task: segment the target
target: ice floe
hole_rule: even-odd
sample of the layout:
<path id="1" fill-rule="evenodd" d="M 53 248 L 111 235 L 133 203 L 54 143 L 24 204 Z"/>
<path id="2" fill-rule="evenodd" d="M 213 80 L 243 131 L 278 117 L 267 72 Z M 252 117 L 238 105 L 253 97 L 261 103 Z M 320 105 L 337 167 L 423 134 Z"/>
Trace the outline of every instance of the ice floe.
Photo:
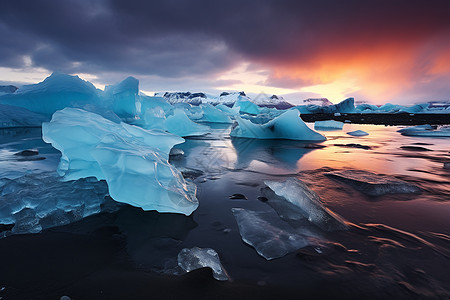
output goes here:
<path id="1" fill-rule="evenodd" d="M 210 248 L 202 248 L 195 247 L 191 248 L 185 248 L 180 251 L 177 258 L 178 262 L 178 266 L 187 272 L 202 268 L 207 267 L 211 268 L 214 278 L 221 281 L 225 281 L 229 279 L 227 274 L 220 261 L 220 259 L 216 251 Z"/>

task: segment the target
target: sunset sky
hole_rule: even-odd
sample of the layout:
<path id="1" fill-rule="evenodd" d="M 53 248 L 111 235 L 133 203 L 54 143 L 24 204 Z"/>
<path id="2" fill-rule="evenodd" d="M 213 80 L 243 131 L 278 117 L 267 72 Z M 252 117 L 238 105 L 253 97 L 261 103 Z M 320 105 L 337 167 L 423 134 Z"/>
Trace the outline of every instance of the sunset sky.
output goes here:
<path id="1" fill-rule="evenodd" d="M 140 1 L 134 0 L 60 0 L 3 1 L 0 11 L 0 84 L 22 84 L 39 82 L 55 70 L 78 75 L 100 87 L 117 82 L 130 75 L 139 79 L 141 89 L 150 93 L 158 91 L 201 91 L 215 93 L 225 90 L 243 90 L 249 93 L 280 94 L 295 104 L 308 97 L 327 97 L 334 103 L 351 96 L 357 101 L 379 104 L 387 102 L 409 104 L 434 100 L 450 100 L 450 0 L 408 1 L 338 1 L 334 0 L 294 1 L 260 0 L 256 1 L 234 0 L 223 1 L 183 0 Z"/>

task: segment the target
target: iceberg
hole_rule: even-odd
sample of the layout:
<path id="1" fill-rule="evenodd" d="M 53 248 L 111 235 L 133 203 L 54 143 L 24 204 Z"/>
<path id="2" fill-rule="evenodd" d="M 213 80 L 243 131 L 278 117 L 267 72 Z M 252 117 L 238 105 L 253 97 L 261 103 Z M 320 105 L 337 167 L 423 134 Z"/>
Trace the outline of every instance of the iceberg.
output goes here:
<path id="1" fill-rule="evenodd" d="M 314 123 L 314 127 L 317 131 L 318 128 L 333 129 L 342 129 L 345 123 L 333 120 L 326 120 L 324 121 L 317 121 Z"/>
<path id="2" fill-rule="evenodd" d="M 203 104 L 199 106 L 203 110 L 202 118 L 201 118 L 197 120 L 201 122 L 218 123 L 231 124 L 232 120 L 223 111 L 216 108 L 210 104 Z"/>
<path id="3" fill-rule="evenodd" d="M 140 207 L 145 210 L 156 210 L 160 212 L 171 212 L 189 215 L 198 207 L 195 185 L 184 180 L 181 173 L 174 167 L 168 163 L 170 149 L 176 144 L 182 143 L 184 139 L 174 135 L 160 131 L 153 131 L 122 123 L 114 123 L 96 114 L 79 109 L 71 108 L 66 108 L 55 113 L 50 122 L 42 125 L 43 140 L 61 152 L 62 156 L 57 172 L 67 180 L 74 180 L 87 177 L 95 177 L 99 180 L 106 180 L 111 197 L 117 201 Z"/>
<path id="4" fill-rule="evenodd" d="M 420 193 L 421 189 L 415 185 L 396 178 L 391 176 L 377 174 L 362 170 L 344 170 L 340 171 L 336 171 L 327 173 L 325 175 L 343 182 L 351 186 L 357 190 L 369 196 L 379 196 L 387 194 L 408 193 Z"/>
<path id="5" fill-rule="evenodd" d="M 232 208 L 232 212 L 237 222 L 240 234 L 243 241 L 255 249 L 259 255 L 268 260 L 279 258 L 299 249 L 315 243 L 315 237 L 308 236 L 300 233 L 287 223 L 278 218 L 273 218 L 270 213 L 264 212 L 259 212 L 248 210 L 241 208 Z"/>
<path id="6" fill-rule="evenodd" d="M 172 115 L 166 116 L 166 120 L 165 124 L 167 131 L 173 134 L 184 137 L 187 136 L 201 136 L 209 133 L 210 131 L 208 127 L 194 122 L 190 120 L 184 111 L 180 109 L 175 109 Z"/>
<path id="7" fill-rule="evenodd" d="M 221 264 L 220 259 L 216 251 L 210 248 L 202 248 L 195 247 L 191 248 L 185 248 L 181 250 L 177 257 L 178 261 L 178 266 L 187 272 L 206 267 L 210 267 L 213 272 L 213 277 L 217 280 L 222 281 L 226 281 L 229 279 L 227 274 L 225 270 Z"/>
<path id="8" fill-rule="evenodd" d="M 263 125 L 255 124 L 238 116 L 236 116 L 237 125 L 235 125 L 229 136 L 238 137 L 264 139 L 286 139 L 297 140 L 320 141 L 327 140 L 324 136 L 310 129 L 299 116 L 299 112 L 294 110 L 289 110 Z"/>
<path id="9" fill-rule="evenodd" d="M 450 127 L 446 126 L 442 126 L 437 128 L 438 129 L 433 128 L 432 126 L 427 124 L 428 125 L 421 125 L 405 128 L 398 130 L 402 135 L 409 136 L 431 137 L 450 137 Z"/>
<path id="10" fill-rule="evenodd" d="M 239 99 L 240 100 L 236 101 L 232 108 L 239 111 L 239 113 L 247 114 L 256 115 L 260 113 L 260 107 L 248 100 L 243 100 Z"/>
<path id="11" fill-rule="evenodd" d="M 32 112 L 24 108 L 20 107 L 0 104 L 0 128 L 28 127 L 40 127 L 43 122 L 48 121 L 48 117 L 44 116 L 44 115 Z"/>
<path id="12" fill-rule="evenodd" d="M 344 230 L 347 229 L 347 225 L 343 219 L 325 207 L 322 203 L 319 196 L 300 180 L 294 177 L 290 177 L 284 181 L 265 181 L 264 183 L 278 196 L 298 207 L 303 215 L 309 221 L 323 230 L 328 231 Z M 273 198 L 269 196 L 268 199 Z"/>
<path id="13" fill-rule="evenodd" d="M 357 130 L 355 131 L 347 132 L 348 135 L 355 136 L 365 136 L 370 134 L 366 132 L 361 130 Z"/>
<path id="14" fill-rule="evenodd" d="M 53 73 L 42 82 L 36 84 L 23 86 L 13 93 L 0 95 L 0 104 L 4 104 L 26 108 L 32 112 L 44 114 L 50 116 L 55 112 L 66 107 L 82 107 L 87 104 L 99 106 L 104 106 L 100 97 L 100 90 L 96 89 L 92 84 L 79 78 L 78 76 L 74 76 L 58 73 Z"/>
<path id="15" fill-rule="evenodd" d="M 136 104 L 139 92 L 139 80 L 131 76 L 117 84 L 113 85 L 106 86 L 103 95 L 105 104 L 109 102 L 108 106 L 112 108 L 113 112 L 122 118 L 134 118 L 137 114 Z"/>
<path id="16" fill-rule="evenodd" d="M 144 95 L 141 95 L 137 98 L 139 99 L 140 109 L 141 114 L 145 114 L 145 112 L 149 109 L 154 109 L 159 108 L 163 110 L 166 114 L 172 112 L 174 108 L 172 105 L 167 102 L 164 98 L 160 97 L 152 97 Z"/>
<path id="17" fill-rule="evenodd" d="M 107 194 L 107 184 L 103 181 L 98 181 L 92 178 L 81 179 L 74 181 L 62 182 L 55 172 L 44 172 L 37 174 L 28 174 L 15 179 L 2 178 L 0 182 L 0 193 L 2 200 L 0 203 L 0 224 L 9 224 L 13 225 L 11 229 L 6 231 L 1 232 L 0 237 L 4 237 L 8 235 L 15 234 L 37 233 L 48 228 L 65 225 L 102 211 L 102 205 L 106 202 L 105 197 Z"/>

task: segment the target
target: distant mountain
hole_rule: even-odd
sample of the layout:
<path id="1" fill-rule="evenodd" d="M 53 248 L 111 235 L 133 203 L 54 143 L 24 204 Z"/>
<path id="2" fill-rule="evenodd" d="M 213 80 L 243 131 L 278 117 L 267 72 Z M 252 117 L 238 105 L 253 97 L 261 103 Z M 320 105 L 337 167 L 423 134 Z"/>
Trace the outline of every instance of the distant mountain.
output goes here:
<path id="1" fill-rule="evenodd" d="M 227 106 L 232 107 L 236 101 L 250 101 L 262 107 L 265 107 L 281 109 L 287 109 L 293 107 L 293 105 L 285 101 L 282 97 L 274 95 L 270 96 L 263 94 L 257 96 L 253 100 L 243 92 L 222 92 L 219 96 L 207 94 L 202 92 L 195 93 L 187 92 L 164 92 L 162 93 L 155 93 L 155 96 L 159 96 L 165 98 L 169 103 L 173 104 L 182 102 L 191 104 L 192 105 L 199 105 L 203 103 L 208 103 L 214 105 L 222 104 Z"/>
<path id="2" fill-rule="evenodd" d="M 253 100 L 251 101 L 261 107 L 275 108 L 280 109 L 288 109 L 293 107 L 295 106 L 290 103 L 286 101 L 285 101 L 283 97 L 275 95 L 269 96 L 265 94 L 260 94 Z"/>
<path id="3" fill-rule="evenodd" d="M 329 106 L 334 104 L 331 102 L 326 98 L 309 98 L 304 100 L 303 99 L 304 105 L 310 105 L 325 106 Z"/>

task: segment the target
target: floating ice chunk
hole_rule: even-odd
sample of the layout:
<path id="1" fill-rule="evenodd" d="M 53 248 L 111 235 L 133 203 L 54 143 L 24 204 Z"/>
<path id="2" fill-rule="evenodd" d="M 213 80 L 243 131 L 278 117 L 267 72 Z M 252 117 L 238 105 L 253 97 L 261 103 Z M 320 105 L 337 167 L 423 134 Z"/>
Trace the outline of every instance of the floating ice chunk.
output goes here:
<path id="1" fill-rule="evenodd" d="M 136 106 L 136 101 L 138 96 L 139 90 L 139 81 L 135 78 L 130 76 L 124 80 L 119 83 L 112 85 L 106 86 L 104 92 L 105 102 L 110 102 L 110 106 L 117 115 L 122 118 L 131 118 L 135 117 L 137 113 Z"/>
<path id="2" fill-rule="evenodd" d="M 43 115 L 36 113 L 30 111 L 24 108 L 20 107 L 0 104 L 0 128 L 26 127 L 40 127 L 43 122 L 48 121 L 48 118 Z"/>
<path id="3" fill-rule="evenodd" d="M 386 194 L 409 193 L 418 193 L 422 190 L 415 185 L 395 178 L 395 177 L 385 175 L 381 175 L 362 170 L 344 170 L 342 171 L 337 171 L 326 173 L 327 176 L 337 179 L 346 183 L 365 194 L 372 196 L 378 196 Z"/>
<path id="4" fill-rule="evenodd" d="M 355 108 L 354 103 L 354 98 L 348 98 L 335 105 L 329 105 L 325 106 L 312 104 L 306 105 L 300 105 L 293 108 L 294 109 L 299 111 L 303 114 L 320 113 L 334 114 L 335 113 L 350 113 L 354 112 Z"/>
<path id="5" fill-rule="evenodd" d="M 204 122 L 217 123 L 223 123 L 228 124 L 232 123 L 232 120 L 222 111 L 216 108 L 210 104 L 204 104 L 200 105 L 200 107 L 203 111 L 203 115 L 201 119 L 198 120 Z"/>
<path id="6" fill-rule="evenodd" d="M 198 207 L 198 201 L 195 195 L 196 189 L 194 184 L 185 181 L 179 171 L 168 163 L 169 152 L 173 145 L 183 143 L 183 139 L 177 136 L 160 131 L 151 131 L 123 123 L 117 124 L 103 118 L 96 114 L 73 108 L 67 108 L 54 114 L 51 121 L 43 124 L 43 138 L 45 142 L 50 143 L 63 154 L 58 169 L 59 174 L 64 176 L 64 180 L 71 180 L 93 176 L 107 181 L 110 195 L 114 200 L 140 207 L 146 210 L 156 210 L 160 212 L 169 212 L 182 213 L 188 215 Z"/>
<path id="7" fill-rule="evenodd" d="M 194 122 L 189 119 L 184 111 L 180 109 L 175 109 L 172 115 L 166 117 L 165 126 L 169 132 L 182 137 L 189 136 L 199 136 L 204 135 L 210 132 L 208 127 Z"/>
<path id="8" fill-rule="evenodd" d="M 347 229 L 347 226 L 342 218 L 335 214 L 324 206 L 321 201 L 319 196 L 315 192 L 308 188 L 308 186 L 296 178 L 291 177 L 284 181 L 265 181 L 265 184 L 278 196 L 300 208 L 303 215 L 305 217 L 312 223 L 324 230 L 328 231 L 343 230 Z"/>
<path id="9" fill-rule="evenodd" d="M 68 107 L 81 107 L 87 104 L 102 106 L 101 99 L 99 96 L 100 92 L 90 83 L 81 79 L 77 76 L 73 76 L 59 73 L 54 73 L 43 81 L 37 84 L 23 86 L 13 93 L 0 95 L 0 104 L 6 104 L 25 108 L 33 112 L 45 114 L 49 116 L 58 110 Z"/>
<path id="10" fill-rule="evenodd" d="M 238 124 L 231 131 L 230 135 L 236 137 L 240 137 L 262 139 L 286 139 L 299 140 L 322 141 L 327 140 L 324 136 L 310 129 L 299 116 L 299 112 L 295 110 L 288 110 L 279 116 L 263 125 L 255 124 L 248 120 L 243 119 L 237 116 L 236 120 Z"/>
<path id="11" fill-rule="evenodd" d="M 325 121 L 317 121 L 314 123 L 314 127 L 315 129 L 319 128 L 334 129 L 342 129 L 345 123 L 333 120 L 327 120 Z"/>
<path id="12" fill-rule="evenodd" d="M 102 210 L 101 206 L 105 201 L 105 197 L 107 193 L 107 184 L 103 181 L 98 181 L 92 178 L 80 179 L 76 181 L 62 182 L 58 176 L 53 172 L 46 172 L 37 174 L 29 174 L 12 180 L 3 178 L 0 187 L 0 193 L 2 200 L 0 203 L 0 224 L 15 224 L 10 230 L 1 232 L 0 238 L 6 235 L 14 234 L 37 233 L 44 229 L 67 224 L 74 222 L 90 215 L 98 213 Z"/>
<path id="13" fill-rule="evenodd" d="M 448 127 L 444 126 L 438 127 L 440 128 L 435 129 L 430 125 L 420 125 L 418 126 L 404 128 L 398 131 L 399 133 L 400 131 L 402 135 L 411 136 L 432 137 L 450 137 L 450 131 Z"/>
<path id="14" fill-rule="evenodd" d="M 253 103 L 253 102 L 246 100 L 237 100 L 233 106 L 233 109 L 237 110 L 238 108 L 240 113 L 244 113 L 249 114 L 256 115 L 260 113 L 260 107 Z"/>
<path id="15" fill-rule="evenodd" d="M 403 128 L 397 131 L 398 132 L 402 133 L 405 132 L 414 131 L 418 131 L 433 130 L 434 129 L 431 125 L 427 124 L 423 125 L 419 125 L 410 127 Z"/>
<path id="16" fill-rule="evenodd" d="M 346 133 L 352 136 L 365 136 L 370 134 L 366 132 L 361 130 L 358 130 L 349 132 Z"/>
<path id="17" fill-rule="evenodd" d="M 268 260 L 282 257 L 291 252 L 314 243 L 315 238 L 310 236 L 304 235 L 298 232 L 287 223 L 276 217 L 275 218 L 269 213 L 261 212 L 257 212 L 240 208 L 231 208 L 238 224 L 240 234 L 243 241 L 254 248 L 258 254 Z"/>
<path id="18" fill-rule="evenodd" d="M 208 248 L 202 248 L 195 247 L 191 248 L 186 248 L 182 249 L 178 255 L 178 266 L 187 272 L 202 268 L 207 267 L 211 268 L 213 272 L 213 276 L 216 280 L 225 281 L 229 279 L 227 274 L 225 270 L 221 264 L 220 259 L 216 251 L 212 249 Z"/>

